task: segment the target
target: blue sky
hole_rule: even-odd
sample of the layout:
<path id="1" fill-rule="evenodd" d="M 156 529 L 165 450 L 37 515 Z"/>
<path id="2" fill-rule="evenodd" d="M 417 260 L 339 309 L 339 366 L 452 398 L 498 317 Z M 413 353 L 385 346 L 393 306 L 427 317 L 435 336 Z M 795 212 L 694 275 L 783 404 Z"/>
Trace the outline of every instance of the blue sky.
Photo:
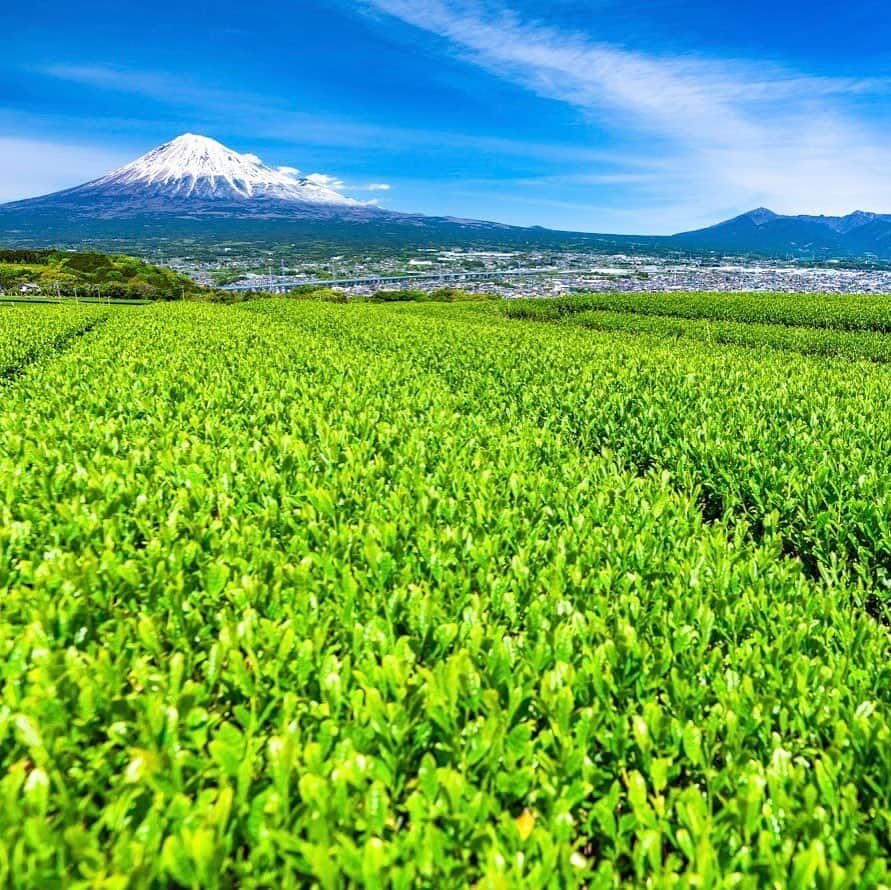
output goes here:
<path id="1" fill-rule="evenodd" d="M 185 131 L 203 133 L 276 166 L 289 165 L 343 179 L 350 194 L 368 200 L 372 184 L 390 186 L 373 194 L 387 207 L 578 230 L 663 233 L 698 227 L 763 204 L 781 212 L 891 211 L 891 16 L 884 1 L 853 0 L 844 4 L 779 0 L 732 3 L 668 0 L 358 0 L 273 0 L 124 4 L 107 0 L 33 0 L 0 5 L 0 32 L 13 38 L 0 58 L 0 201 L 40 194 L 96 177 Z"/>

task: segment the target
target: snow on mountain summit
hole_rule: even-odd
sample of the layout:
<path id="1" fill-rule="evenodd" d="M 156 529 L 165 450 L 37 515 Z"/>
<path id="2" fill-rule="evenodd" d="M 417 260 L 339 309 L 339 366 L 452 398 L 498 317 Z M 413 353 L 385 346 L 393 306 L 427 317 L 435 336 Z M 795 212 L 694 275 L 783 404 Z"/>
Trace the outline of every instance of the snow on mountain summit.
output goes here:
<path id="1" fill-rule="evenodd" d="M 336 180 L 316 174 L 306 177 L 299 177 L 299 171 L 291 167 L 273 168 L 265 165 L 256 155 L 239 153 L 208 137 L 192 134 L 185 134 L 86 186 L 94 191 L 117 192 L 137 191 L 170 198 L 233 199 L 271 198 L 278 200 L 346 206 L 361 206 L 359 202 L 344 195 L 328 185 Z"/>

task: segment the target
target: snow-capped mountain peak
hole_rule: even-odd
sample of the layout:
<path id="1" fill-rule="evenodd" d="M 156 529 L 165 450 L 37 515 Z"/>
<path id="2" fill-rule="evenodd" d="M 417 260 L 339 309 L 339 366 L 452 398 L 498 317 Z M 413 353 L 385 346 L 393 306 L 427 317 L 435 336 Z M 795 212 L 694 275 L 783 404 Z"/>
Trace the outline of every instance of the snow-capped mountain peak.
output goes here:
<path id="1" fill-rule="evenodd" d="M 332 178 L 316 175 L 301 178 L 297 169 L 289 167 L 273 168 L 265 165 L 256 155 L 239 153 L 208 137 L 189 133 L 183 135 L 90 184 L 90 188 L 103 191 L 138 190 L 162 197 L 240 200 L 264 198 L 296 202 L 345 206 L 360 206 L 359 202 L 330 187 Z"/>

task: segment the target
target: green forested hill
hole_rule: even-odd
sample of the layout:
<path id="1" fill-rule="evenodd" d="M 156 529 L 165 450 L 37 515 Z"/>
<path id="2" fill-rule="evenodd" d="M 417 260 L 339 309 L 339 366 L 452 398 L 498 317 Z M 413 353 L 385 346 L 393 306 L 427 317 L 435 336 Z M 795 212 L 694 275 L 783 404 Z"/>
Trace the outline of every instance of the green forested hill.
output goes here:
<path id="1" fill-rule="evenodd" d="M 128 298 L 169 299 L 192 295 L 202 291 L 201 287 L 188 277 L 129 256 L 108 255 L 96 252 L 41 251 L 30 250 L 0 250 L 0 287 L 7 293 L 18 293 L 24 287 L 33 286 L 39 288 L 41 293 Z"/>

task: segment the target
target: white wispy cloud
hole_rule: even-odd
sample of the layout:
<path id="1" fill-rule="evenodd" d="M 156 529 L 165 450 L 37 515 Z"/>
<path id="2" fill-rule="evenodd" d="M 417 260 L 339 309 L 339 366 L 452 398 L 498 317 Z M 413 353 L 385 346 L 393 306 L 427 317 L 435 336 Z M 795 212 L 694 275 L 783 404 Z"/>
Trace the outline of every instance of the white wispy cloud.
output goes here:
<path id="1" fill-rule="evenodd" d="M 310 184 L 336 191 L 342 191 L 346 189 L 346 185 L 343 180 L 331 175 L 317 173 L 313 173 L 306 176 L 304 180 Z"/>
<path id="2" fill-rule="evenodd" d="M 39 73 L 64 81 L 100 90 L 140 96 L 171 107 L 194 111 L 201 119 L 224 120 L 230 130 L 234 111 L 250 125 L 244 135 L 253 138 L 334 147 L 358 147 L 376 148 L 382 145 L 407 149 L 424 149 L 446 146 L 491 154 L 541 159 L 558 163 L 629 163 L 630 159 L 619 154 L 566 143 L 521 139 L 511 139 L 485 134 L 405 127 L 386 123 L 369 122 L 330 114 L 303 112 L 267 96 L 212 88 L 184 77 L 175 78 L 158 71 L 137 71 L 99 64 L 86 66 L 54 65 L 34 69 Z M 646 166 L 652 166 L 652 160 L 642 158 L 637 161 Z"/>
<path id="3" fill-rule="evenodd" d="M 186 106 L 196 107 L 213 104 L 235 103 L 235 110 L 243 110 L 243 105 L 229 90 L 195 82 L 188 77 L 149 70 L 134 70 L 118 66 L 95 63 L 87 65 L 74 65 L 56 64 L 34 68 L 37 73 L 95 89 L 142 96 L 148 99 Z"/>
<path id="4" fill-rule="evenodd" d="M 367 191 L 374 192 L 379 192 L 388 191 L 391 189 L 391 185 L 386 183 L 371 183 L 365 187 Z"/>
<path id="5" fill-rule="evenodd" d="M 851 99 L 890 92 L 888 80 L 809 76 L 772 65 L 731 60 L 663 56 L 610 45 L 591 36 L 525 20 L 507 6 L 482 0 L 367 0 L 368 6 L 447 40 L 454 51 L 496 76 L 515 82 L 540 96 L 573 105 L 598 126 L 615 131 L 633 132 L 660 140 L 674 156 L 675 168 L 665 173 L 712 200 L 718 191 L 725 204 L 765 203 L 784 210 L 846 212 L 858 206 L 891 209 L 891 177 L 887 176 L 889 135 L 850 109 Z"/>

